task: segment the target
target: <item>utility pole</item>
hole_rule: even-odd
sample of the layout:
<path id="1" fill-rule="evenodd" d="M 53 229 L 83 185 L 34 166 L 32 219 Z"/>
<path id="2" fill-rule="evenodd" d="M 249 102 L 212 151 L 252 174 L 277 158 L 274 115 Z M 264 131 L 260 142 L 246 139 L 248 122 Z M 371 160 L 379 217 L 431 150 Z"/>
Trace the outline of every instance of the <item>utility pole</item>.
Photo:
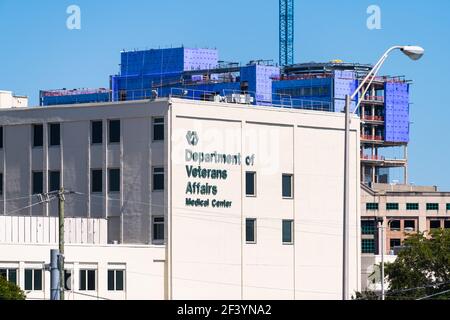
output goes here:
<path id="1" fill-rule="evenodd" d="M 62 187 L 58 195 L 59 201 L 58 209 L 59 215 L 59 259 L 60 293 L 60 300 L 65 300 L 64 293 L 65 288 L 64 263 L 64 226 L 65 212 L 64 214 L 65 191 Z"/>
<path id="2" fill-rule="evenodd" d="M 384 229 L 385 229 L 383 220 L 382 219 L 379 223 L 379 227 L 380 233 L 379 231 L 380 236 L 381 248 L 380 247 L 381 253 L 381 300 L 385 301 L 385 266 L 384 262 L 385 246 L 385 242 Z"/>
<path id="3" fill-rule="evenodd" d="M 344 173 L 344 206 L 343 229 L 343 275 L 342 279 L 343 293 L 342 300 L 349 300 L 349 232 L 349 221 L 350 215 L 349 211 L 350 201 L 350 166 L 349 162 L 350 158 L 350 133 L 351 119 L 350 112 L 351 102 L 351 98 L 348 94 L 346 97 L 345 112 L 345 140 Z"/>

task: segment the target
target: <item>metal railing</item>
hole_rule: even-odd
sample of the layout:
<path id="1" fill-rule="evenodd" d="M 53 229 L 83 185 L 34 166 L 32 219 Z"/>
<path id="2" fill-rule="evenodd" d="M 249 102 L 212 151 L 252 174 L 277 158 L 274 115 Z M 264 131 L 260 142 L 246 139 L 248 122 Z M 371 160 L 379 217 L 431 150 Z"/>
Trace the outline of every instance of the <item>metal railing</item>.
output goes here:
<path id="1" fill-rule="evenodd" d="M 269 93 L 257 93 L 249 91 L 236 90 L 226 89 L 218 91 L 209 91 L 184 88 L 171 88 L 170 96 L 176 98 L 204 101 L 218 102 L 240 104 L 254 105 L 278 107 L 284 108 L 310 110 L 318 111 L 333 112 L 331 102 L 312 100 L 296 99 L 289 95 Z"/>

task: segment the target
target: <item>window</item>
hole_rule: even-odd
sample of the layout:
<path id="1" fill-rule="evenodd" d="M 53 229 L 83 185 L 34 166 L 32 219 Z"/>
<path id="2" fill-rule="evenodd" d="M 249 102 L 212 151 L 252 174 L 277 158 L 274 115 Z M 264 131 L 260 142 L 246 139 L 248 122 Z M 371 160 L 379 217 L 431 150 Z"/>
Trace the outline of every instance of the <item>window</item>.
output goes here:
<path id="1" fill-rule="evenodd" d="M 2 277 L 11 283 L 18 285 L 17 284 L 17 269 L 0 269 L 0 277 Z"/>
<path id="2" fill-rule="evenodd" d="M 256 173 L 254 172 L 246 172 L 246 196 L 253 197 L 257 196 L 256 195 Z"/>
<path id="3" fill-rule="evenodd" d="M 450 203 L 447 203 L 446 206 L 446 210 L 449 211 L 450 211 Z"/>
<path id="4" fill-rule="evenodd" d="M 60 146 L 60 124 L 49 124 L 49 145 L 52 146 Z"/>
<path id="5" fill-rule="evenodd" d="M 246 242 L 248 243 L 252 243 L 252 244 L 256 243 L 256 219 L 246 219 Z"/>
<path id="6" fill-rule="evenodd" d="M 164 227 L 164 221 L 165 223 L 164 217 L 154 217 L 153 220 L 153 240 L 157 242 L 162 242 L 165 240 Z"/>
<path id="7" fill-rule="evenodd" d="M 102 144 L 103 142 L 103 122 L 101 121 L 93 121 L 91 124 L 91 143 L 94 144 Z"/>
<path id="8" fill-rule="evenodd" d="M 283 174 L 282 177 L 282 194 L 283 198 L 287 198 L 292 199 L 293 197 L 293 175 L 285 174 Z"/>
<path id="9" fill-rule="evenodd" d="M 389 222 L 390 230 L 393 231 L 400 231 L 401 229 L 401 224 L 400 220 L 392 220 Z"/>
<path id="10" fill-rule="evenodd" d="M 3 195 L 3 173 L 0 173 L 0 195 Z"/>
<path id="11" fill-rule="evenodd" d="M 437 203 L 427 203 L 427 206 L 426 207 L 428 211 L 438 211 L 439 209 L 439 204 Z"/>
<path id="12" fill-rule="evenodd" d="M 445 220 L 444 223 L 444 228 L 446 229 L 450 229 L 450 220 Z"/>
<path id="13" fill-rule="evenodd" d="M 440 229 L 441 227 L 441 221 L 439 220 L 430 220 L 430 228 L 431 230 L 436 229 Z"/>
<path id="14" fill-rule="evenodd" d="M 404 227 L 405 231 L 415 231 L 416 229 L 416 221 L 414 220 L 405 220 L 404 223 Z"/>
<path id="15" fill-rule="evenodd" d="M 80 277 L 79 290 L 82 291 L 95 291 L 96 289 L 96 270 L 80 270 Z"/>
<path id="16" fill-rule="evenodd" d="M 124 270 L 108 270 L 108 291 L 124 291 Z"/>
<path id="17" fill-rule="evenodd" d="M 64 273 L 64 284 L 65 290 L 71 291 L 73 286 L 72 285 L 72 278 L 73 280 L 72 274 L 72 270 L 65 270 Z"/>
<path id="18" fill-rule="evenodd" d="M 371 220 L 363 220 L 361 221 L 362 233 L 364 235 L 373 235 L 375 234 L 376 226 L 375 221 Z"/>
<path id="19" fill-rule="evenodd" d="M 390 242 L 390 246 L 391 250 L 397 247 L 400 247 L 401 245 L 401 239 L 391 239 Z"/>
<path id="20" fill-rule="evenodd" d="M 367 203 L 366 206 L 366 210 L 369 211 L 379 210 L 379 204 L 377 203 Z"/>
<path id="21" fill-rule="evenodd" d="M 0 149 L 3 149 L 3 127 L 0 127 Z"/>
<path id="22" fill-rule="evenodd" d="M 113 120 L 109 121 L 109 142 L 112 143 L 120 143 L 121 127 L 121 125 L 120 120 Z"/>
<path id="23" fill-rule="evenodd" d="M 165 187 L 165 183 L 164 180 L 165 179 L 164 174 L 164 168 L 153 168 L 153 191 L 163 191 Z"/>
<path id="24" fill-rule="evenodd" d="M 109 192 L 120 192 L 120 169 L 109 169 Z"/>
<path id="25" fill-rule="evenodd" d="M 156 141 L 163 141 L 164 139 L 164 129 L 165 131 L 164 124 L 164 118 L 157 118 L 153 119 L 153 140 Z"/>
<path id="26" fill-rule="evenodd" d="M 92 193 L 102 193 L 103 191 L 103 172 L 100 168 L 99 170 L 92 170 L 92 175 L 91 180 L 92 178 L 91 184 L 92 188 L 91 189 Z"/>
<path id="27" fill-rule="evenodd" d="M 43 287 L 42 281 L 43 277 L 42 270 L 34 269 L 25 269 L 25 290 L 28 291 L 42 291 Z"/>
<path id="28" fill-rule="evenodd" d="M 43 125 L 39 124 L 40 125 L 33 125 L 33 147 L 43 147 Z"/>
<path id="29" fill-rule="evenodd" d="M 282 240 L 283 244 L 293 244 L 294 242 L 294 221 L 292 220 L 283 220 L 282 223 Z"/>
<path id="30" fill-rule="evenodd" d="M 375 240 L 373 239 L 362 239 L 362 253 L 365 254 L 375 254 Z"/>
<path id="31" fill-rule="evenodd" d="M 419 210 L 419 204 L 417 203 L 407 203 L 406 208 L 409 211 L 415 211 Z"/>
<path id="32" fill-rule="evenodd" d="M 57 191 L 60 190 L 61 186 L 60 185 L 60 172 L 58 171 L 52 171 L 50 172 L 49 173 L 49 192 Z"/>
<path id="33" fill-rule="evenodd" d="M 42 194 L 43 192 L 43 172 L 33 172 L 32 175 L 32 182 L 33 194 Z"/>
<path id="34" fill-rule="evenodd" d="M 399 210 L 399 204 L 397 203 L 387 203 L 386 206 L 386 210 Z"/>

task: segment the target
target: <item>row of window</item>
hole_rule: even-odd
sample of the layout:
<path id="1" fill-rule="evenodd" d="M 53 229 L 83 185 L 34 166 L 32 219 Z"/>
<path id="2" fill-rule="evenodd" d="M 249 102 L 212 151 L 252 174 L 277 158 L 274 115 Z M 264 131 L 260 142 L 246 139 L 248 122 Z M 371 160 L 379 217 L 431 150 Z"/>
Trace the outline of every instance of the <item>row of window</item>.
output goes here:
<path id="1" fill-rule="evenodd" d="M 292 174 L 282 174 L 282 197 L 286 199 L 292 199 L 294 196 L 294 185 L 293 181 L 294 177 Z M 251 197 L 257 197 L 257 177 L 256 172 L 246 172 L 246 196 Z"/>
<path id="2" fill-rule="evenodd" d="M 396 211 L 400 209 L 399 203 L 386 203 L 386 210 L 392 211 Z M 407 203 L 406 206 L 406 210 L 411 211 L 418 211 L 420 207 L 419 203 Z M 431 211 L 438 211 L 440 206 L 439 207 L 439 203 L 427 203 L 426 206 L 426 210 Z M 366 203 L 366 210 L 371 211 L 379 210 L 379 204 L 377 203 Z M 446 210 L 450 211 L 450 203 L 449 203 L 447 204 L 446 205 Z"/>
<path id="3" fill-rule="evenodd" d="M 306 87 L 284 88 L 278 89 L 275 91 L 279 94 L 285 95 L 289 95 L 295 97 L 307 97 L 316 96 L 314 97 L 321 96 L 329 96 L 330 94 L 330 87 L 328 86 L 324 86 L 322 87 Z"/>
<path id="4" fill-rule="evenodd" d="M 25 276 L 24 291 L 43 291 L 43 269 L 25 269 L 24 274 Z M 93 269 L 84 269 L 79 271 L 79 280 L 78 291 L 97 291 L 97 270 Z M 108 270 L 107 275 L 108 291 L 125 291 L 125 270 Z M 18 286 L 18 269 L 0 269 L 0 277 L 3 277 L 10 282 Z M 64 277 L 65 275 L 65 290 L 73 290 L 72 282 L 72 270 L 65 270 Z"/>
<path id="5" fill-rule="evenodd" d="M 120 143 L 121 139 L 121 120 L 108 120 L 108 143 Z M 48 144 L 52 147 L 61 145 L 61 127 L 60 123 L 52 123 L 48 125 Z M 152 137 L 153 141 L 164 141 L 165 132 L 164 118 L 154 118 L 152 124 Z M 91 121 L 91 144 L 103 144 L 103 121 Z M 32 135 L 33 147 L 43 147 L 44 143 L 44 126 L 41 124 L 34 124 L 32 128 Z M 0 149 L 3 148 L 3 127 L 0 127 Z"/>
<path id="6" fill-rule="evenodd" d="M 282 244 L 294 244 L 294 220 L 282 220 Z M 248 218 L 246 221 L 246 242 L 249 244 L 257 244 L 257 219 L 252 218 Z"/>
<path id="7" fill-rule="evenodd" d="M 91 172 L 91 193 L 103 193 L 103 169 L 93 169 Z M 108 169 L 108 192 L 120 192 L 120 185 L 121 174 L 120 169 L 114 169 Z M 41 171 L 32 171 L 32 194 L 44 194 L 44 173 Z M 155 167 L 153 170 L 153 191 L 163 191 L 165 187 L 164 184 L 165 176 L 163 167 Z M 49 171 L 48 176 L 48 184 L 49 192 L 58 191 L 61 187 L 61 175 L 60 171 Z M 0 172 L 0 195 L 3 195 L 3 174 Z"/>

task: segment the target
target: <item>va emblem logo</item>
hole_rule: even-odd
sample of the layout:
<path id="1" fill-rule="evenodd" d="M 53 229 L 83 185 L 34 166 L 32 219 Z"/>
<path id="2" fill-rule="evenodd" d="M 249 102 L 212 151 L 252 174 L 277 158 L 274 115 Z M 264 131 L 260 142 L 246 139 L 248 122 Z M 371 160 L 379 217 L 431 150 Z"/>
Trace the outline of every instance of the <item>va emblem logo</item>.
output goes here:
<path id="1" fill-rule="evenodd" d="M 188 140 L 189 145 L 194 146 L 198 145 L 199 139 L 197 132 L 193 131 L 189 131 L 186 136 L 187 142 Z"/>

